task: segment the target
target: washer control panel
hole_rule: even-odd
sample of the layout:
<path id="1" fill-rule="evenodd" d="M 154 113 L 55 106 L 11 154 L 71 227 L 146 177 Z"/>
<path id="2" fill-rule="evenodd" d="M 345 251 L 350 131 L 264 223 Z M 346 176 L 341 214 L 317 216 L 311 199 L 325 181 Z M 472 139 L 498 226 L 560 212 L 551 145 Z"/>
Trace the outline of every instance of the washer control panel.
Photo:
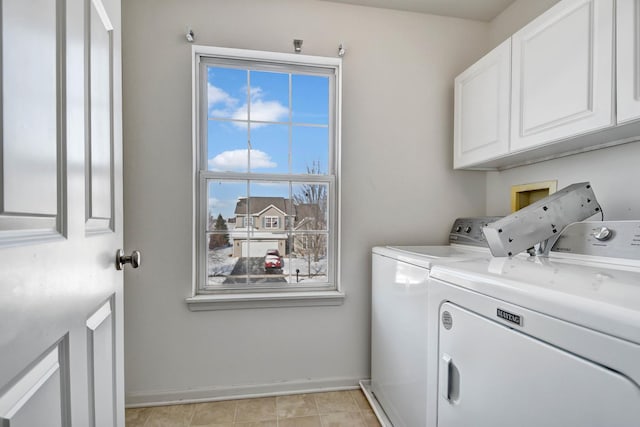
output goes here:
<path id="1" fill-rule="evenodd" d="M 551 252 L 629 259 L 640 260 L 640 221 L 585 221 L 571 224 L 565 228 L 557 241 L 552 248 Z"/>
<path id="2" fill-rule="evenodd" d="M 488 247 L 482 229 L 484 227 L 488 224 L 503 218 L 499 216 L 491 216 L 489 217 L 481 217 L 459 218 L 454 221 L 449 236 L 449 243 L 455 243 L 483 247 Z"/>

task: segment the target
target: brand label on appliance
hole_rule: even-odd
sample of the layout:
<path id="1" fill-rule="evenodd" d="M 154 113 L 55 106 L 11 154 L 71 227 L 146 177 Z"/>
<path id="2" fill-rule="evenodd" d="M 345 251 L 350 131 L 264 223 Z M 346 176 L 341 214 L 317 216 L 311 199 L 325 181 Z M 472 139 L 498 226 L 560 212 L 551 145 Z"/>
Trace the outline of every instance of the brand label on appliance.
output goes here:
<path id="1" fill-rule="evenodd" d="M 442 322 L 445 329 L 450 330 L 452 327 L 452 318 L 451 314 L 447 311 L 444 311 L 442 314 Z"/>
<path id="2" fill-rule="evenodd" d="M 522 326 L 523 322 L 523 320 L 521 316 L 506 311 L 499 308 L 497 310 L 497 317 L 505 320 L 511 323 L 517 324 L 518 326 Z"/>

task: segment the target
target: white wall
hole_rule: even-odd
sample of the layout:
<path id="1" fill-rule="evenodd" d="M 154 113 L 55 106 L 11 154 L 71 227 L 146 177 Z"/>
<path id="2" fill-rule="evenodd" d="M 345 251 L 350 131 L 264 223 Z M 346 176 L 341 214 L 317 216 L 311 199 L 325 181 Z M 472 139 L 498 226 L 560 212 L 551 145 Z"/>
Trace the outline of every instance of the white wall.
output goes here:
<path id="1" fill-rule="evenodd" d="M 499 172 L 490 172 L 487 176 L 487 215 L 504 215 L 510 213 L 510 189 L 512 185 L 551 180 L 558 180 L 558 189 L 574 183 L 587 181 L 591 182 L 595 194 L 604 211 L 605 219 L 611 220 L 640 219 L 640 200 L 636 186 L 640 181 L 640 169 L 637 164 L 640 157 L 640 142 L 623 145 L 553 160 Z M 594 220 L 600 220 L 598 215 Z"/>
<path id="2" fill-rule="evenodd" d="M 640 182 L 640 169 L 637 161 L 640 157 L 640 142 L 581 154 L 499 172 L 488 172 L 487 177 L 487 215 L 504 215 L 510 213 L 510 186 L 515 185 L 550 180 L 558 180 L 558 189 L 576 182 L 588 181 L 592 183 L 595 194 L 603 208 L 606 219 L 640 219 L 640 200 L 632 184 Z M 490 23 L 491 45 L 495 46 L 557 2 L 559 0 L 518 0 Z"/>
<path id="3" fill-rule="evenodd" d="M 453 217 L 482 214 L 485 210 L 485 178 L 482 172 L 453 172 L 451 167 L 453 77 L 479 58 L 488 48 L 488 24 L 449 18 L 307 0 L 127 0 L 123 1 L 125 205 L 125 246 L 143 250 L 144 267 L 125 272 L 126 370 L 127 399 L 130 403 L 340 385 L 355 385 L 358 379 L 369 377 L 370 247 L 384 243 L 408 244 L 444 242 Z M 341 307 L 189 312 L 184 301 L 191 291 L 191 47 L 184 39 L 185 27 L 192 26 L 199 44 L 238 48 L 291 52 L 293 38 L 304 39 L 303 54 L 334 56 L 341 41 L 348 48 L 344 60 L 342 208 L 342 284 L 348 296 Z"/>

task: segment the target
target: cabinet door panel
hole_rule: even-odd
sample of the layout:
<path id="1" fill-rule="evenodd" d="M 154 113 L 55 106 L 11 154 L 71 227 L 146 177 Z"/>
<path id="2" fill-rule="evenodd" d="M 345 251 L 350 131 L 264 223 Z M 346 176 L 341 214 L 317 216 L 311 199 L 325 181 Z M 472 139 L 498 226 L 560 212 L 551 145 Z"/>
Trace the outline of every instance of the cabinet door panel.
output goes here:
<path id="1" fill-rule="evenodd" d="M 454 168 L 459 168 L 490 159 L 506 154 L 508 150 L 509 126 L 509 118 L 511 39 L 503 43 L 464 72 L 455 79 L 454 147 Z"/>
<path id="2" fill-rule="evenodd" d="M 585 133 L 613 125 L 612 93 L 613 81 L 612 68 L 613 62 L 613 0 L 564 0 L 522 29 L 513 36 L 513 86 L 511 140 L 511 151 L 526 149 Z"/>
<path id="3" fill-rule="evenodd" d="M 617 123 L 622 123 L 640 118 L 640 4 L 640 0 L 618 0 L 616 25 L 617 31 Z"/>

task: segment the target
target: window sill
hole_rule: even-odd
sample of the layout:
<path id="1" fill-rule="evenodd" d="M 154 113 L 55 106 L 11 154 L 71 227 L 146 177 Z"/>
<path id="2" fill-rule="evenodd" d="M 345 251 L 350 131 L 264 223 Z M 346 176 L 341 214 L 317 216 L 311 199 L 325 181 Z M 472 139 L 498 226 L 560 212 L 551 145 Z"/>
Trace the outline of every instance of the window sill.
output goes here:
<path id="1" fill-rule="evenodd" d="M 260 308 L 295 307 L 318 306 L 335 306 L 343 304 L 345 296 L 344 292 L 334 291 L 318 291 L 314 292 L 292 292 L 239 294 L 197 295 L 185 299 L 190 311 L 203 311 L 237 309 Z"/>

